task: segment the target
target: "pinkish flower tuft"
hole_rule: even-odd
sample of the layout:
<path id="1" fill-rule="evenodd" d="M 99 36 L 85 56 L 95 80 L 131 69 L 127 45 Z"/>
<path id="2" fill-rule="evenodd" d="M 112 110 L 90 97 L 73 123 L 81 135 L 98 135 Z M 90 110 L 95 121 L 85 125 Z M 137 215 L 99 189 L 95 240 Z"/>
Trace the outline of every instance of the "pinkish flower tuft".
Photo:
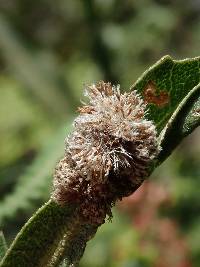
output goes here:
<path id="1" fill-rule="evenodd" d="M 79 108 L 80 115 L 76 119 L 74 123 L 74 130 L 70 136 L 66 139 L 66 145 L 65 156 L 59 163 L 56 169 L 54 177 L 54 189 L 52 197 L 57 203 L 64 204 L 70 202 L 76 202 L 80 203 L 79 208 L 80 213 L 86 221 L 96 224 L 101 224 L 104 220 L 107 214 L 111 217 L 111 207 L 116 200 L 128 195 L 136 190 L 148 174 L 149 165 L 156 156 L 159 150 L 156 134 L 156 129 L 153 123 L 145 118 L 146 109 L 146 105 L 140 96 L 134 91 L 122 94 L 120 93 L 119 86 L 115 87 L 108 83 L 102 82 L 86 87 L 85 94 L 89 99 L 89 104 Z"/>

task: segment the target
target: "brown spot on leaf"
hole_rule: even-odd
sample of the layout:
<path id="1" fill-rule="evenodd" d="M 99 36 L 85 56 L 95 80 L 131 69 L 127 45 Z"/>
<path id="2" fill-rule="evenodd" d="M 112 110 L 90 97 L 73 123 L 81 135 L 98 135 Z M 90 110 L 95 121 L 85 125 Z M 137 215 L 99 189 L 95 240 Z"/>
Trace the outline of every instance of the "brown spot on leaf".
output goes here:
<path id="1" fill-rule="evenodd" d="M 146 86 L 143 93 L 145 102 L 148 103 L 152 103 L 158 106 L 158 107 L 162 107 L 169 103 L 169 96 L 168 92 L 164 91 L 160 91 L 158 94 L 157 89 L 155 83 L 153 81 L 149 81 Z"/>

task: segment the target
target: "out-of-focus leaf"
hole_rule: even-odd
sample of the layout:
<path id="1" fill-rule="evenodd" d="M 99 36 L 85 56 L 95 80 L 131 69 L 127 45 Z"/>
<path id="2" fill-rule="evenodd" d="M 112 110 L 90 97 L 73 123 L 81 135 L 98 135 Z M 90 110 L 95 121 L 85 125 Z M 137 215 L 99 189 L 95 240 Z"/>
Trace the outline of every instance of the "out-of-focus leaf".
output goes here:
<path id="1" fill-rule="evenodd" d="M 67 236 L 65 248 L 63 250 L 63 256 L 65 255 L 70 266 L 77 264 L 82 254 L 87 241 L 91 238 L 91 233 L 96 231 L 93 225 L 83 225 L 78 220 L 78 224 L 76 215 L 73 219 L 74 209 L 66 209 L 66 215 L 64 209 L 51 201 L 41 208 L 29 221 L 24 227 L 13 243 L 0 267 L 12 267 L 13 265 L 22 267 L 27 265 L 37 267 L 46 266 L 56 250 L 56 245 L 61 243 L 65 235 Z M 183 111 L 182 106 L 182 101 L 184 101 L 184 105 L 188 106 L 188 101 L 192 93 L 196 91 L 196 87 L 200 80 L 199 74 L 200 58 L 189 59 L 181 61 L 174 61 L 167 55 L 145 72 L 132 88 L 135 89 L 142 94 L 145 101 L 148 105 L 149 109 L 148 118 L 154 121 L 159 134 L 165 127 L 169 129 L 168 125 L 171 118 L 177 118 L 176 115 Z M 58 224 L 55 217 L 58 212 L 58 218 L 61 211 L 61 217 L 68 217 L 71 224 L 67 224 L 67 232 L 63 232 L 63 224 Z M 51 227 L 55 233 L 55 239 L 49 232 L 49 227 Z M 57 260 L 54 265 L 53 261 L 51 267 L 57 266 Z M 57 255 L 62 259 L 62 253 Z M 35 242 L 40 245 L 35 247 Z M 82 230 L 84 233 L 84 239 L 82 236 Z M 46 226 L 44 227 L 44 222 L 45 220 Z M 164 152 L 165 146 L 162 147 Z M 25 252 L 26 256 L 21 252 Z M 41 252 L 41 246 L 43 249 Z"/>
<path id="2" fill-rule="evenodd" d="M 38 63 L 34 58 L 25 48 L 21 43 L 19 38 L 6 19 L 1 13 L 0 15 L 0 50 L 4 52 L 2 54 L 6 60 L 9 64 L 10 69 L 15 75 L 17 79 L 22 80 L 27 87 L 31 92 L 42 104 L 42 106 L 46 108 L 50 114 L 54 115 L 58 118 L 63 118 L 66 113 L 66 110 L 69 105 L 71 108 L 76 101 L 72 93 L 68 89 L 68 97 L 65 99 L 61 93 L 58 83 L 55 76 L 52 80 L 52 73 L 48 75 L 41 65 L 38 65 Z"/>
<path id="3" fill-rule="evenodd" d="M 7 247 L 6 242 L 4 237 L 3 232 L 0 231 L 0 261 L 2 259 L 5 254 L 7 250 Z"/>
<path id="4" fill-rule="evenodd" d="M 64 139 L 66 135 L 69 130 L 70 126 L 61 127 L 53 137 L 44 146 L 30 167 L 28 167 L 24 174 L 19 178 L 15 186 L 14 191 L 7 195 L 0 203 L 0 226 L 7 222 L 16 216 L 19 212 L 23 213 L 27 212 L 31 213 L 37 206 L 48 198 L 52 182 L 52 177 L 54 168 L 58 159 L 62 156 L 64 149 Z"/>

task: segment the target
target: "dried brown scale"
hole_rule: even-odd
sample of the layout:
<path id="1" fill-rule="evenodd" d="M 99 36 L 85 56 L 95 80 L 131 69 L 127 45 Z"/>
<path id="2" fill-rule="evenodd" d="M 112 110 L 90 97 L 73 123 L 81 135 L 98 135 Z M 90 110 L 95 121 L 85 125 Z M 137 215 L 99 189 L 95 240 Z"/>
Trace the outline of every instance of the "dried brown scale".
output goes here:
<path id="1" fill-rule="evenodd" d="M 108 83 L 102 81 L 94 85 L 88 86 L 86 90 L 86 95 L 89 99 L 89 103 L 78 109 L 80 113 L 74 123 L 74 130 L 70 136 L 66 139 L 65 157 L 59 163 L 56 169 L 54 177 L 54 190 L 51 197 L 57 202 L 62 205 L 69 202 L 78 203 L 78 211 L 83 221 L 95 224 L 101 224 L 104 222 L 106 215 L 111 216 L 111 208 L 117 200 L 129 195 L 137 189 L 148 174 L 148 169 L 151 162 L 156 156 L 160 148 L 157 143 L 156 130 L 152 122 L 145 119 L 146 105 L 142 99 L 133 91 L 129 93 L 120 94 L 119 87 L 115 87 Z"/>

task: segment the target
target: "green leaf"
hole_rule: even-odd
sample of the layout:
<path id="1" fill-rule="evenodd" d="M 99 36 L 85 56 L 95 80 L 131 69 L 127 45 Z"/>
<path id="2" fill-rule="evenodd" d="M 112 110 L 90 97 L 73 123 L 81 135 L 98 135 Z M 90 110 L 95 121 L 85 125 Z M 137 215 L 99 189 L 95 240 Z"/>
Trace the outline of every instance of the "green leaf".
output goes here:
<path id="1" fill-rule="evenodd" d="M 186 105 L 188 106 L 185 108 L 185 119 L 183 120 L 182 127 L 182 134 L 181 134 L 183 137 L 188 135 L 189 134 L 196 128 L 199 126 L 200 126 L 200 84 L 199 84 L 195 87 L 195 91 L 192 95 L 190 99 L 190 105 Z"/>
<path id="2" fill-rule="evenodd" d="M 6 242 L 2 231 L 0 231 L 0 261 L 2 259 L 6 252 L 7 248 Z"/>
<path id="3" fill-rule="evenodd" d="M 43 267 L 47 265 L 50 261 L 59 243 L 63 237 L 68 231 L 68 227 L 71 226 L 72 217 L 74 216 L 75 207 L 71 205 L 63 207 L 59 206 L 50 200 L 43 207 L 39 209 L 36 213 L 21 230 L 14 241 L 11 246 L 8 250 L 6 255 L 0 265 L 2 267 L 28 267 L 34 267 L 38 266 Z"/>
<path id="4" fill-rule="evenodd" d="M 36 212 L 34 216 L 25 224 L 8 250 L 6 255 L 0 264 L 1 267 L 45 267 L 45 266 L 52 267 L 59 266 L 63 259 L 67 258 L 66 266 L 71 266 L 72 263 L 76 263 L 80 258 L 84 251 L 86 243 L 95 233 L 98 226 L 82 224 L 75 215 L 76 210 L 76 206 L 71 205 L 63 207 L 50 200 Z"/>
<path id="5" fill-rule="evenodd" d="M 194 129 L 200 125 L 200 84 L 196 85 L 191 91 L 183 100 L 180 104 L 175 112 L 168 122 L 166 126 L 163 130 L 160 135 L 160 142 L 162 149 L 158 157 L 156 166 L 157 165 L 161 164 L 172 152 L 182 140 L 185 137 L 191 133 Z"/>
<path id="6" fill-rule="evenodd" d="M 174 61 L 168 55 L 159 61 L 142 75 L 142 76 L 131 89 L 135 89 L 142 94 L 149 107 L 148 117 L 155 122 L 159 135 L 159 139 L 163 149 L 160 154 L 155 166 L 159 164 L 176 146 L 178 141 L 173 144 L 173 140 L 181 140 L 185 136 L 191 132 L 199 123 L 199 116 L 197 120 L 195 116 L 199 111 L 199 101 L 196 100 L 199 96 L 200 62 L 200 58 L 189 59 L 178 61 Z M 77 264 L 84 250 L 86 243 L 96 231 L 98 226 L 86 225 L 81 223 L 75 214 L 76 207 L 62 207 L 50 201 L 37 212 L 22 229 L 3 260 L 1 267 L 25 266 L 44 267 L 55 267 L 59 265 L 66 256 L 66 262 L 65 266 L 73 266 L 70 264 Z M 177 138 L 173 139 L 174 135 Z"/>
<path id="7" fill-rule="evenodd" d="M 160 133 L 167 123 L 170 118 L 177 108 L 178 106 L 187 95 L 200 81 L 200 57 L 195 58 L 191 59 L 177 60 L 173 60 L 170 56 L 165 56 L 159 61 L 145 72 L 130 89 L 136 89 L 140 93 L 141 93 L 145 100 L 148 104 L 149 111 L 148 118 L 154 121 L 156 125 L 158 133 Z"/>

